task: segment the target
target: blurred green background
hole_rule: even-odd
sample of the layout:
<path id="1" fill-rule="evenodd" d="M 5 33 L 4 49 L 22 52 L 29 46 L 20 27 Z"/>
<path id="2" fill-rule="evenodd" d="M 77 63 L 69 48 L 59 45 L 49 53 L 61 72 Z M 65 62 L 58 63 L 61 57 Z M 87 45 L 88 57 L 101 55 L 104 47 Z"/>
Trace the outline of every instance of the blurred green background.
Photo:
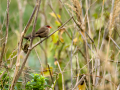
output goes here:
<path id="1" fill-rule="evenodd" d="M 51 69 L 54 80 L 56 80 L 56 73 L 60 73 L 58 66 L 55 64 L 57 59 L 60 65 L 60 66 L 64 73 L 64 78 L 65 86 L 66 88 L 68 83 L 70 88 L 70 70 L 71 48 L 73 52 L 72 62 L 73 76 L 76 77 L 78 73 L 83 74 L 88 73 L 89 71 L 87 66 L 87 62 L 81 53 L 77 48 L 79 48 L 83 53 L 86 57 L 85 46 L 85 44 L 83 39 L 78 31 L 78 28 L 73 21 L 74 20 L 70 20 L 64 27 L 65 29 L 58 31 L 46 40 L 32 50 L 27 61 L 26 66 L 24 70 L 24 72 L 29 71 L 28 73 L 32 72 L 37 73 L 41 73 L 41 64 L 44 69 L 45 70 L 49 70 L 48 69 L 47 64 L 49 64 Z M 17 0 L 10 0 L 9 11 L 9 28 L 7 44 L 5 49 L 5 53 L 3 59 L 4 64 L 9 66 L 12 59 L 14 62 L 10 72 L 11 77 L 13 77 L 13 74 L 15 69 L 16 57 L 17 53 L 18 43 L 19 42 L 21 33 L 24 29 L 34 9 L 35 4 L 36 0 L 20 0 L 21 4 L 21 10 L 20 12 L 18 3 L 19 4 Z M 95 45 L 99 50 L 98 42 L 99 30 L 101 30 L 100 43 L 101 46 L 102 43 L 104 32 L 109 25 L 109 21 L 112 3 L 111 1 L 107 0 L 88 0 L 89 4 L 88 6 L 89 24 L 91 24 L 88 27 L 88 23 L 87 18 L 85 18 L 86 13 L 87 9 L 86 2 L 85 0 L 80 0 L 82 4 L 82 12 L 83 20 L 86 19 L 85 21 L 86 31 L 90 36 L 93 40 Z M 50 33 L 58 29 L 59 26 L 65 22 L 70 18 L 70 16 L 65 9 L 58 0 L 42 0 L 41 3 L 36 26 L 36 31 L 41 27 L 45 25 L 49 25 L 52 27 L 50 31 Z M 1 53 L 2 46 L 4 39 L 6 31 L 6 16 L 7 0 L 0 0 L 0 51 Z M 110 51 L 108 57 L 111 60 L 117 60 L 120 56 L 120 55 L 116 56 L 118 52 L 117 48 L 113 47 L 114 43 L 110 43 Z M 73 14 L 75 19 L 77 22 L 77 18 L 73 8 L 71 0 L 62 0 L 64 4 L 72 16 Z M 97 57 L 91 52 L 96 50 L 95 49 L 94 46 L 92 47 L 93 44 L 89 38 L 87 36 L 87 40 L 89 44 L 92 48 L 92 51 L 89 48 L 87 51 L 89 60 L 93 60 Z M 114 32 L 113 31 L 112 35 L 118 44 L 119 45 L 120 45 L 119 40 L 119 35 Z M 25 35 L 27 35 L 31 33 L 33 28 L 34 18 L 30 26 Z M 63 90 L 61 88 L 62 84 L 61 79 L 61 75 L 59 75 L 59 78 L 57 84 L 59 86 L 59 90 Z M 26 55 L 22 50 L 20 58 L 21 63 L 21 65 Z M 49 83 L 51 86 L 51 81 L 50 79 L 49 72 L 47 71 L 44 74 L 49 77 Z M 33 45 L 41 39 L 37 38 L 33 41 Z M 103 52 L 106 56 L 106 53 L 107 43 L 103 50 Z M 93 67 L 95 62 L 91 61 L 91 66 L 93 71 L 94 71 Z M 56 13 L 57 14 L 62 23 L 59 22 L 55 14 Z M 28 41 L 24 40 L 23 42 L 23 46 Z M 105 65 L 101 60 L 101 67 Z M 79 62 L 79 65 L 77 68 L 77 58 Z M 49 4 L 52 6 L 53 10 L 50 8 Z M 116 64 L 112 64 L 115 69 Z M 103 71 L 101 69 L 101 75 L 103 75 Z M 22 22 L 20 27 L 20 18 Z M 74 85 L 76 81 L 74 77 Z M 108 41 L 107 37 L 106 39 L 105 38 L 106 42 Z M 21 81 L 22 77 L 18 80 Z M 102 12 L 103 5 L 104 7 L 103 11 Z M 90 26 L 90 33 L 89 31 L 89 27 Z M 73 39 L 73 45 L 72 42 L 72 37 Z M 66 84 L 67 80 L 69 82 Z M 0 71 L 2 72 L 4 69 Z M 78 68 L 79 67 L 79 70 L 77 70 Z M 53 11 L 54 9 L 55 13 Z M 119 68 L 118 65 L 117 68 Z M 104 1 L 104 6 L 103 4 Z M 83 66 L 86 65 L 85 67 Z"/>

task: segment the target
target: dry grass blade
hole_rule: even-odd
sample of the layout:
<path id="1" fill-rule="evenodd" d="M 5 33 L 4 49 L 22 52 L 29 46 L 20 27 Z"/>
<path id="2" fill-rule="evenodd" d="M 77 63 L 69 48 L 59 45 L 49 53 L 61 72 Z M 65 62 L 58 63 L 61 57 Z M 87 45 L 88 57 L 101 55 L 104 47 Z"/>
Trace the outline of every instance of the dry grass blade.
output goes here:
<path id="1" fill-rule="evenodd" d="M 80 5 L 80 2 L 77 0 L 72 0 L 74 7 L 73 11 L 75 8 L 76 15 L 78 20 L 81 25 L 82 23 L 82 18 L 83 20 L 82 15 L 82 9 Z"/>
<path id="2" fill-rule="evenodd" d="M 7 0 L 7 16 L 6 27 L 6 31 L 5 40 L 3 44 L 1 53 L 0 60 L 0 66 L 1 66 L 4 53 L 7 41 L 8 35 L 9 23 L 9 0 Z"/>
<path id="3" fill-rule="evenodd" d="M 114 5 L 112 6 L 114 6 L 112 10 L 113 10 L 111 14 L 110 15 L 110 23 L 109 28 L 110 32 L 109 33 L 111 37 L 112 31 L 113 30 L 116 23 L 114 23 L 118 21 L 117 18 L 119 16 L 120 12 L 120 7 L 119 9 L 120 5 L 120 1 L 119 0 L 115 0 L 114 3 Z"/>
<path id="4" fill-rule="evenodd" d="M 113 20 L 112 24 L 115 24 L 116 20 L 116 19 L 120 14 L 120 1 L 119 0 L 115 0 L 113 12 Z"/>
<path id="5" fill-rule="evenodd" d="M 110 37 L 110 38 L 117 47 L 120 51 L 120 48 L 116 42 Z"/>

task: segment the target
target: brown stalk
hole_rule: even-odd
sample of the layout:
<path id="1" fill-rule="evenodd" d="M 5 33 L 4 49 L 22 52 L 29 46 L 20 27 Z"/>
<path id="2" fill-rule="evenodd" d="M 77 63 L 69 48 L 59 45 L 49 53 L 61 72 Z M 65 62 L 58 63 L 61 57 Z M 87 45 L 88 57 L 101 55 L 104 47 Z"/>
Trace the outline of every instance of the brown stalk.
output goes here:
<path id="1" fill-rule="evenodd" d="M 0 81 L 1 79 L 5 73 L 6 72 L 8 71 L 6 69 L 0 76 Z"/>
<path id="2" fill-rule="evenodd" d="M 14 86 L 17 81 L 24 67 L 31 50 L 28 50 L 28 52 L 26 56 L 24 61 L 19 72 L 18 72 L 19 69 L 19 66 L 20 66 L 20 51 L 21 51 L 22 43 L 23 42 L 23 37 L 24 37 L 24 35 L 28 29 L 28 28 L 38 7 L 38 2 L 36 1 L 36 5 L 35 7 L 34 10 L 23 32 L 22 31 L 21 38 L 19 43 L 19 48 L 18 48 L 18 57 L 17 57 L 16 68 L 15 68 L 14 78 L 13 78 L 12 84 L 11 84 L 10 90 L 13 90 L 14 89 Z M 36 15 L 35 21 L 33 26 L 32 36 L 35 30 L 36 20 L 38 20 L 36 19 L 38 14 Z M 30 42 L 30 48 L 32 46 L 32 38 Z M 40 2 L 40 1 L 39 1 Z M 40 3 L 39 3 L 40 4 Z"/>
<path id="3" fill-rule="evenodd" d="M 85 55 L 83 53 L 79 47 L 78 49 L 79 51 L 82 55 L 87 62 L 87 59 Z"/>
<path id="4" fill-rule="evenodd" d="M 35 32 L 36 24 L 39 11 L 41 0 L 36 0 L 38 7 L 37 8 L 37 12 L 35 18 L 34 24 L 33 25 L 33 29 L 31 35 L 31 36 L 32 38 L 33 36 Z M 28 47 L 32 47 L 33 38 L 32 39 L 31 37 L 30 43 L 30 46 Z"/>
<path id="5" fill-rule="evenodd" d="M 45 25 L 47 25 L 48 24 L 47 19 L 46 13 L 47 11 L 46 12 L 47 8 L 47 2 L 49 1 L 44 0 L 43 3 L 43 10 L 42 8 L 43 13 L 42 13 L 44 17 L 44 19 L 40 19 L 43 21 L 40 21 L 43 22 L 43 25 L 42 24 L 41 22 L 41 27 L 42 26 Z M 47 50 L 48 44 L 47 39 L 45 42 L 45 49 L 42 45 L 41 43 L 40 46 L 44 53 L 45 61 L 46 67 L 48 62 L 47 54 Z M 42 17 L 42 16 L 41 15 L 41 17 Z"/>
<path id="6" fill-rule="evenodd" d="M 18 46 L 18 54 L 17 59 L 16 66 L 13 79 L 11 86 L 11 87 L 15 86 L 13 84 L 15 83 L 13 82 L 17 80 L 15 78 L 16 76 L 16 75 L 18 72 L 20 64 L 20 56 L 21 52 L 20 54 L 21 51 L 23 39 L 24 35 L 27 31 L 32 21 L 33 17 L 35 14 L 37 7 L 37 5 L 36 5 L 30 18 L 26 26 L 21 34 L 21 36 Z M 11 90 L 13 89 L 12 87 Z"/>
<path id="7" fill-rule="evenodd" d="M 3 57 L 5 50 L 5 49 L 7 42 L 8 35 L 9 23 L 9 0 L 7 0 L 7 16 L 6 27 L 6 31 L 5 40 L 2 46 L 3 46 L 2 49 L 0 59 L 0 65 L 1 67 Z"/>
<path id="8" fill-rule="evenodd" d="M 48 63 L 48 67 L 51 78 L 53 84 L 54 84 L 53 77 L 52 78 L 52 73 L 51 73 L 49 64 Z"/>
<path id="9" fill-rule="evenodd" d="M 120 51 L 120 48 L 116 42 L 109 36 L 112 41 L 116 46 Z"/>
<path id="10" fill-rule="evenodd" d="M 116 63 L 120 64 L 120 61 L 108 60 L 110 62 Z"/>

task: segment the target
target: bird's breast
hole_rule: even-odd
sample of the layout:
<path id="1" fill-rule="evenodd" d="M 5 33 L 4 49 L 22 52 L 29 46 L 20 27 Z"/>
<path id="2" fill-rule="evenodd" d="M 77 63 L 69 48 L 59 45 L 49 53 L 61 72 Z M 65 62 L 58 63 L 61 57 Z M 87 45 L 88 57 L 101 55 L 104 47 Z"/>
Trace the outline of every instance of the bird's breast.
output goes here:
<path id="1" fill-rule="evenodd" d="M 50 32 L 50 28 L 48 28 L 48 34 Z"/>

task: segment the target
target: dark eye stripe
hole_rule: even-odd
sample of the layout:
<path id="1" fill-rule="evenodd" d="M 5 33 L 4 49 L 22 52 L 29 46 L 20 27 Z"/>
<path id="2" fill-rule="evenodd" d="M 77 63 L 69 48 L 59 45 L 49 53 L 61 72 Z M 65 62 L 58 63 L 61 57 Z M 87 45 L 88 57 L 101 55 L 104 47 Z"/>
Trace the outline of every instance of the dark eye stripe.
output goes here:
<path id="1" fill-rule="evenodd" d="M 46 27 L 50 27 L 48 24 Z"/>

